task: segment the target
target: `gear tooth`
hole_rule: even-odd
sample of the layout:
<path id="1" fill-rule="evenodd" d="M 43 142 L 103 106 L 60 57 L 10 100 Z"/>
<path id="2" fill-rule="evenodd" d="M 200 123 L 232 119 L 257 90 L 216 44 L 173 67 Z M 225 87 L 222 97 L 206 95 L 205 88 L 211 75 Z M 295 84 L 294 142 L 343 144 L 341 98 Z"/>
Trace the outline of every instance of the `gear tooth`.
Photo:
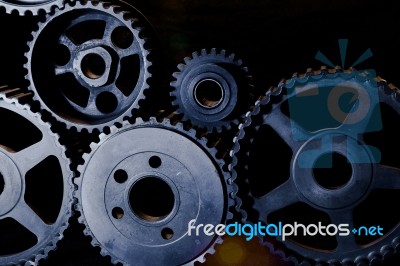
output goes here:
<path id="1" fill-rule="evenodd" d="M 392 243 L 395 253 L 400 253 L 400 237 L 398 237 L 394 239 Z"/>
<path id="2" fill-rule="evenodd" d="M 199 58 L 199 56 L 198 51 L 197 53 L 196 51 L 192 53 L 192 58 L 195 59 Z"/>
<path id="3" fill-rule="evenodd" d="M 370 261 L 370 265 L 373 266 L 381 265 L 382 261 L 382 259 L 380 257 L 376 256 L 372 257 L 371 257 Z"/>
<path id="4" fill-rule="evenodd" d="M 180 63 L 180 64 L 177 65 L 177 67 L 179 71 L 183 71 L 185 68 L 185 64 Z"/>
<path id="5" fill-rule="evenodd" d="M 224 49 L 223 48 L 220 52 L 221 57 L 226 57 L 226 50 Z"/>
<path id="6" fill-rule="evenodd" d="M 179 72 L 175 72 L 171 75 L 176 79 L 179 79 L 181 75 L 181 73 Z M 177 81 L 174 82 L 177 83 Z"/>
<path id="7" fill-rule="evenodd" d="M 383 260 L 385 261 L 392 258 L 395 254 L 394 249 L 390 246 L 386 246 L 382 247 L 380 252 L 381 252 Z"/>
<path id="8" fill-rule="evenodd" d="M 216 48 L 212 48 L 210 52 L 210 55 L 215 56 L 217 55 L 217 51 Z"/>
<path id="9" fill-rule="evenodd" d="M 208 56 L 208 53 L 206 49 L 201 49 L 201 53 L 202 57 Z"/>
<path id="10" fill-rule="evenodd" d="M 190 64 L 192 59 L 190 57 L 186 57 L 185 56 L 184 61 L 186 65 Z"/>

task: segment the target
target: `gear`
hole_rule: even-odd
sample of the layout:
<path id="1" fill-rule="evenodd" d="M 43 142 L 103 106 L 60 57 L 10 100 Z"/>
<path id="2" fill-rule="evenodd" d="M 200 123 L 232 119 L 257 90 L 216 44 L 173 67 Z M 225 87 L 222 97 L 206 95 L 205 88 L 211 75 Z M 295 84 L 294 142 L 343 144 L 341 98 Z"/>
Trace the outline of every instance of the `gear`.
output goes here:
<path id="1" fill-rule="evenodd" d="M 45 259 L 50 251 L 56 249 L 56 242 L 63 238 L 63 233 L 68 225 L 68 220 L 71 215 L 73 200 L 73 192 L 72 173 L 69 169 L 69 161 L 65 156 L 65 149 L 58 143 L 58 136 L 51 132 L 50 126 L 42 121 L 39 114 L 29 111 L 29 106 L 18 104 L 15 99 L 9 99 L 0 93 L 0 114 L 5 125 L 0 132 L 0 232 L 1 236 L 0 247 L 0 265 L 36 265 L 40 260 Z M 14 94 L 19 98 L 22 94 L 13 90 L 7 90 L 9 94 Z"/>
<path id="2" fill-rule="evenodd" d="M 312 237 L 292 236 L 284 242 L 280 236 L 275 239 L 264 237 L 264 244 L 270 247 L 276 252 L 287 257 L 298 265 L 374 265 L 400 251 L 400 217 L 398 212 L 388 212 L 381 207 L 399 200 L 400 182 L 400 165 L 395 155 L 400 146 L 386 139 L 395 138 L 399 133 L 396 125 L 400 115 L 399 90 L 389 85 L 383 80 L 358 71 L 327 70 L 323 67 L 320 71 L 309 71 L 303 76 L 294 76 L 291 80 L 281 83 L 277 89 L 269 91 L 263 99 L 257 102 L 255 107 L 241 126 L 232 151 L 233 161 L 230 167 L 233 177 L 239 177 L 235 182 L 247 185 L 249 195 L 240 194 L 244 204 L 240 207 L 244 221 L 254 222 L 259 221 L 271 224 L 283 223 L 322 224 L 348 224 L 350 232 L 348 236 L 325 236 L 317 235 Z M 355 231 L 362 226 L 379 226 L 384 228 L 383 236 L 365 236 Z M 331 117 L 325 116 L 324 108 L 328 108 Z M 335 105 L 331 105 L 332 101 L 340 105 L 340 109 L 335 109 Z M 268 174 L 259 175 L 268 168 Z M 321 123 L 333 118 L 329 123 Z M 325 104 L 325 97 L 330 100 Z M 346 116 L 341 115 L 345 109 Z M 380 111 L 382 119 L 380 127 Z M 319 111 L 313 109 L 313 104 Z"/>
<path id="3" fill-rule="evenodd" d="M 170 93 L 175 99 L 172 104 L 178 108 L 177 112 L 183 114 L 183 121 L 190 120 L 192 124 L 201 128 L 207 128 L 209 132 L 215 129 L 220 133 L 223 128 L 230 129 L 233 124 L 237 126 L 240 122 L 239 119 L 244 118 L 245 114 L 254 102 L 253 89 L 247 67 L 242 66 L 242 60 L 236 60 L 234 54 L 227 56 L 224 49 L 219 54 L 214 48 L 209 54 L 204 48 L 199 55 L 196 51 L 192 54 L 192 58 L 187 57 L 184 59 L 185 63 L 178 65 L 179 72 L 173 74 L 176 80 L 171 82 L 171 86 L 175 89 Z"/>
<path id="4" fill-rule="evenodd" d="M 151 64 L 147 58 L 149 54 L 145 47 L 145 42 L 141 35 L 141 31 L 135 27 L 137 21 L 130 17 L 130 13 L 122 11 L 120 7 L 99 2 L 77 2 L 73 4 L 66 4 L 65 8 L 57 11 L 53 14 L 48 16 L 45 22 L 39 24 L 39 29 L 32 33 L 34 39 L 28 44 L 30 48 L 26 55 L 28 61 L 25 67 L 28 71 L 26 78 L 30 83 L 29 89 L 35 92 L 34 99 L 39 101 L 42 107 L 54 115 L 56 119 L 66 124 L 68 128 L 74 127 L 81 131 L 84 127 L 90 131 L 95 129 L 102 130 L 132 115 L 131 110 L 139 108 L 139 101 L 145 98 L 144 92 L 148 87 L 147 81 L 150 77 L 149 68 Z"/>
<path id="5" fill-rule="evenodd" d="M 102 255 L 110 255 L 113 263 L 121 263 L 125 265 L 173 265 L 192 264 L 196 261 L 204 262 L 206 253 L 214 253 L 214 245 L 223 241 L 219 236 L 188 235 L 188 223 L 194 219 L 196 224 L 220 224 L 233 217 L 227 208 L 233 205 L 233 200 L 229 198 L 233 189 L 229 182 L 227 173 L 222 170 L 222 162 L 215 158 L 215 150 L 207 148 L 204 140 L 196 140 L 194 130 L 185 131 L 181 124 L 171 125 L 167 119 L 160 123 L 152 118 L 148 123 L 138 120 L 133 126 L 127 123 L 120 129 L 113 127 L 110 135 L 101 135 L 99 144 L 91 144 L 92 152 L 84 155 L 85 164 L 79 168 L 81 178 L 76 179 L 78 188 L 75 196 L 78 200 L 77 210 L 81 213 L 80 222 L 86 225 L 84 233 L 91 236 L 93 246 L 100 246 Z M 192 164 L 195 157 L 196 164 Z"/>
<path id="6" fill-rule="evenodd" d="M 63 0 L 31 0 L 27 2 L 28 1 L 20 0 L 0 0 L 0 7 L 4 7 L 6 12 L 10 14 L 14 11 L 18 12 L 21 15 L 26 15 L 27 13 L 31 13 L 34 15 L 38 15 L 40 11 L 45 11 L 43 12 L 49 13 L 52 9 L 57 7 L 60 8 L 63 6 L 64 2 Z"/>

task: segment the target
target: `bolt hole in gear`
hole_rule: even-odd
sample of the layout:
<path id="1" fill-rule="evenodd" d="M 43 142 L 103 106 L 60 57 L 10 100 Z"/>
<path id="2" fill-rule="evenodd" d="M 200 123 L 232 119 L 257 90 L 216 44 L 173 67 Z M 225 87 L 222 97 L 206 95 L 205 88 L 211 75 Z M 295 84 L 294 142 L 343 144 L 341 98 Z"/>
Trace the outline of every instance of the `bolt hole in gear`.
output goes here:
<path id="1" fill-rule="evenodd" d="M 173 90 L 170 94 L 174 97 L 173 104 L 177 109 L 178 113 L 183 114 L 182 121 L 189 121 L 194 125 L 200 128 L 204 128 L 210 131 L 216 130 L 220 132 L 224 129 L 230 129 L 232 125 L 238 125 L 243 117 L 255 100 L 254 97 L 255 92 L 251 82 L 251 78 L 247 68 L 242 65 L 242 61 L 235 58 L 235 54 L 226 55 L 226 51 L 222 49 L 219 54 L 215 48 L 208 52 L 203 49 L 201 53 L 193 52 L 192 58 L 186 57 L 183 64 L 178 65 L 179 72 L 172 74 L 176 80 L 171 82 Z"/>
<path id="2" fill-rule="evenodd" d="M 389 85 L 370 71 L 358 71 L 328 70 L 323 68 L 319 71 L 309 71 L 304 75 L 296 75 L 291 79 L 281 83 L 279 87 L 268 92 L 263 100 L 259 101 L 254 110 L 248 117 L 236 139 L 233 151 L 234 157 L 232 169 L 240 175 L 236 182 L 249 189 L 242 193 L 244 220 L 255 222 L 292 224 L 296 223 L 309 224 L 348 224 L 350 230 L 364 226 L 381 226 L 384 230 L 384 235 L 365 236 L 354 233 L 347 236 L 304 236 L 300 233 L 283 242 L 281 238 L 274 239 L 264 237 L 265 244 L 274 243 L 274 249 L 280 250 L 296 264 L 307 265 L 367 265 L 377 263 L 389 258 L 399 251 L 400 237 L 400 213 L 395 209 L 381 207 L 400 201 L 400 164 L 397 154 L 400 144 L 388 140 L 397 138 L 400 130 L 397 126 L 400 116 L 399 90 Z M 339 110 L 334 104 L 340 105 Z"/>
<path id="3" fill-rule="evenodd" d="M 113 6 L 102 2 L 82 1 L 77 1 L 72 4 L 68 3 L 61 9 L 57 9 L 48 15 L 44 22 L 39 23 L 38 30 L 32 33 L 34 39 L 28 43 L 29 50 L 26 54 L 28 61 L 24 66 L 28 71 L 26 78 L 30 83 L 29 89 L 35 92 L 34 98 L 40 102 L 42 108 L 50 112 L 60 121 L 66 124 L 68 128 L 74 127 L 80 130 L 85 128 L 91 131 L 95 129 L 102 131 L 104 127 L 108 127 L 132 115 L 131 110 L 139 108 L 139 101 L 145 97 L 144 92 L 148 87 L 147 81 L 151 75 L 148 70 L 151 64 L 148 59 L 149 51 L 144 47 L 145 43 L 140 29 L 136 29 L 137 21 L 132 12 L 125 11 L 121 7 Z"/>
<path id="4" fill-rule="evenodd" d="M 217 235 L 212 236 L 202 235 L 188 235 L 187 229 L 189 221 L 194 219 L 197 224 L 223 224 L 233 216 L 227 209 L 235 204 L 229 196 L 234 194 L 234 188 L 228 180 L 229 176 L 221 167 L 225 164 L 216 158 L 216 149 L 207 147 L 205 139 L 196 139 L 194 130 L 184 129 L 181 123 L 172 126 L 169 120 L 158 122 L 153 118 L 146 122 L 138 118 L 134 124 L 125 123 L 121 128 L 111 127 L 110 135 L 100 134 L 100 142 L 91 144 L 92 152 L 84 155 L 85 164 L 79 167 L 80 178 L 75 179 L 78 189 L 75 194 L 77 201 L 76 209 L 81 213 L 79 221 L 86 226 L 84 233 L 92 237 L 92 245 L 101 247 L 101 254 L 110 256 L 113 263 L 121 263 L 125 265 L 172 265 L 193 264 L 197 262 L 204 262 L 206 253 L 215 253 L 214 246 L 223 240 Z M 166 140 L 164 141 L 148 141 L 153 140 Z"/>
<path id="5" fill-rule="evenodd" d="M 29 106 L 23 106 L 14 101 L 0 94 L 0 115 L 7 126 L 0 131 L 0 259 L 0 265 L 36 265 L 42 259 L 46 258 L 49 251 L 55 249 L 57 241 L 63 238 L 63 232 L 66 228 L 71 215 L 73 186 L 72 181 L 72 174 L 69 168 L 69 160 L 65 158 L 64 149 L 58 142 L 58 137 L 50 131 L 50 127 L 41 120 L 40 116 L 29 111 Z"/>

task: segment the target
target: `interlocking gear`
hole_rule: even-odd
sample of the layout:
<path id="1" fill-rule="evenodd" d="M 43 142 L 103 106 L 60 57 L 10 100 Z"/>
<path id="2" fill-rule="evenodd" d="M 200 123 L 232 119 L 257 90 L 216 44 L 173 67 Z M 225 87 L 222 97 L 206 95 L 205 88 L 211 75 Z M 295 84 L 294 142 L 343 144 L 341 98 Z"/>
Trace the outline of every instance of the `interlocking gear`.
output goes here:
<path id="1" fill-rule="evenodd" d="M 336 70 L 329 71 L 324 68 L 320 71 L 309 71 L 303 76 L 294 76 L 291 80 L 281 83 L 277 89 L 268 92 L 248 116 L 245 123 L 240 126 L 240 131 L 232 151 L 233 157 L 232 169 L 234 177 L 239 176 L 236 182 L 243 183 L 248 182 L 249 196 L 241 194 L 243 201 L 242 212 L 244 221 L 274 223 L 282 222 L 292 224 L 296 222 L 306 224 L 348 224 L 350 230 L 364 226 L 380 226 L 384 228 L 384 235 L 364 237 L 352 232 L 347 236 L 315 236 L 311 237 L 293 236 L 283 241 L 280 236 L 275 240 L 264 238 L 264 244 L 274 243 L 274 250 L 281 250 L 297 265 L 374 265 L 400 251 L 400 217 L 397 211 L 388 212 L 380 207 L 400 200 L 400 166 L 396 155 L 400 146 L 388 140 L 398 135 L 397 123 L 400 115 L 399 90 L 390 86 L 383 80 L 377 78 L 377 82 L 361 72 Z M 346 111 L 347 115 L 335 128 L 322 125 L 310 131 L 300 119 L 292 119 L 307 116 L 306 120 L 314 125 L 323 111 L 305 113 L 311 106 L 310 97 L 329 92 L 329 86 L 343 89 L 343 95 L 336 99 L 338 103 L 346 103 L 347 96 L 352 108 Z M 378 120 L 378 107 L 380 107 L 383 129 L 377 132 L 359 131 L 359 124 L 365 130 Z M 374 104 L 373 99 L 365 100 L 363 93 L 366 88 L 377 93 L 379 100 Z M 373 112 L 366 122 L 360 124 L 357 116 L 367 109 Z M 295 114 L 289 105 L 293 97 L 299 97 L 297 104 L 303 103 L 302 109 L 298 108 Z M 307 138 L 299 138 L 299 131 L 306 132 Z M 320 97 L 316 103 L 327 105 Z M 376 152 L 375 148 L 379 149 L 381 156 Z M 359 98 L 354 101 L 355 94 Z"/>
<path id="2" fill-rule="evenodd" d="M 240 119 L 244 117 L 250 106 L 255 100 L 253 95 L 254 91 L 251 82 L 251 78 L 246 67 L 242 66 L 242 61 L 236 59 L 234 54 L 227 56 L 224 49 L 219 54 L 214 48 L 209 54 L 204 48 L 199 55 L 196 51 L 192 54 L 192 58 L 187 57 L 184 59 L 185 63 L 178 65 L 179 72 L 172 74 L 176 80 L 171 82 L 171 86 L 175 89 L 170 93 L 175 99 L 172 104 L 177 107 L 177 113 L 183 114 L 183 121 L 189 120 L 192 124 L 201 128 L 207 128 L 209 132 L 215 129 L 220 132 L 223 128 L 230 129 L 232 125 L 237 125 L 241 122 Z"/>
<path id="3" fill-rule="evenodd" d="M 130 17 L 131 13 L 122 11 L 120 7 L 100 2 L 77 2 L 73 4 L 66 4 L 64 9 L 56 10 L 54 14 L 48 16 L 45 22 L 39 24 L 39 29 L 32 33 L 34 39 L 28 44 L 30 48 L 26 55 L 28 61 L 25 67 L 28 71 L 26 78 L 30 83 L 29 89 L 35 92 L 35 99 L 39 101 L 42 108 L 50 112 L 60 121 L 66 124 L 67 128 L 76 127 L 79 131 L 85 128 L 91 131 L 95 129 L 102 130 L 132 115 L 131 110 L 139 108 L 139 101 L 145 98 L 144 91 L 148 88 L 147 79 L 150 78 L 149 68 L 151 64 L 147 59 L 149 52 L 145 47 L 145 41 L 141 35 L 141 31 L 136 28 L 136 19 Z M 49 55 L 44 58 L 45 53 Z"/>
<path id="4" fill-rule="evenodd" d="M 92 237 L 92 245 L 101 247 L 101 255 L 110 255 L 113 263 L 121 263 L 125 265 L 172 265 L 193 264 L 197 261 L 203 262 L 205 254 L 214 252 L 214 245 L 223 241 L 217 234 L 213 236 L 188 234 L 188 222 L 195 218 L 195 224 L 224 224 L 226 220 L 232 218 L 228 208 L 233 205 L 233 200 L 229 198 L 233 191 L 233 186 L 228 184 L 228 174 L 222 170 L 222 162 L 215 158 L 215 149 L 207 148 L 204 139 L 196 139 L 194 130 L 185 131 L 181 124 L 171 125 L 168 120 L 158 123 L 155 119 L 145 122 L 138 119 L 134 125 L 126 124 L 120 129 L 113 127 L 110 135 L 101 135 L 99 144 L 91 144 L 92 152 L 84 155 L 85 164 L 78 169 L 82 177 L 75 180 L 78 187 L 76 194 L 78 201 L 77 209 L 81 214 L 79 221 L 87 226 L 83 233 Z"/>
<path id="5" fill-rule="evenodd" d="M 6 12 L 10 14 L 14 11 L 18 12 L 21 15 L 25 15 L 28 13 L 32 13 L 33 15 L 37 15 L 41 11 L 48 13 L 53 9 L 57 7 L 60 8 L 64 5 L 64 0 L 31 0 L 27 1 L 23 0 L 0 0 L 0 7 L 4 7 Z"/>
<path id="6" fill-rule="evenodd" d="M 42 121 L 39 114 L 32 113 L 27 105 L 20 105 L 14 100 L 9 99 L 0 93 L 0 115 L 4 124 L 0 133 L 0 231 L 1 235 L 0 250 L 0 265 L 36 265 L 42 259 L 46 258 L 50 250 L 56 249 L 56 242 L 63 238 L 63 233 L 68 225 L 68 220 L 71 215 L 73 200 L 73 192 L 72 173 L 69 169 L 69 161 L 65 156 L 65 149 L 58 143 L 58 136 L 51 132 L 50 126 Z"/>

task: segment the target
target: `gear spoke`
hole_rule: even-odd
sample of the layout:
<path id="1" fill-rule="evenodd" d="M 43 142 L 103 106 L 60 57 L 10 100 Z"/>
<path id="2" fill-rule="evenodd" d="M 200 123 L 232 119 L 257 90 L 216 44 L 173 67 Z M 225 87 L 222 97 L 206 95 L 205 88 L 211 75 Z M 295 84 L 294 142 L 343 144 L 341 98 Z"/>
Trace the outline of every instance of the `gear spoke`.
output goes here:
<path id="1" fill-rule="evenodd" d="M 21 200 L 17 206 L 13 210 L 9 215 L 16 220 L 27 229 L 37 236 L 38 240 L 39 241 L 43 240 L 47 235 L 49 230 L 53 227 L 45 223 L 28 205 L 24 200 Z"/>
<path id="2" fill-rule="evenodd" d="M 357 248 L 359 248 L 358 247 L 355 240 L 355 235 L 351 231 L 354 227 L 353 216 L 353 211 L 354 210 L 350 209 L 349 210 L 341 211 L 332 211 L 328 212 L 328 214 L 331 220 L 331 224 L 338 226 L 341 224 L 348 224 L 348 227 L 347 227 L 350 231 L 350 234 L 345 236 L 341 236 L 338 234 L 336 235 L 337 245 L 336 252 L 340 252 L 348 250 L 353 250 Z"/>
<path id="3" fill-rule="evenodd" d="M 269 113 L 264 119 L 264 122 L 271 126 L 274 130 L 284 141 L 292 150 L 292 151 L 296 151 L 301 145 L 304 142 L 294 140 L 293 135 L 292 127 L 294 122 L 290 120 L 290 118 L 284 114 L 278 109 L 280 108 L 276 108 L 273 112 Z M 297 128 L 299 128 L 298 125 Z"/>
<path id="4" fill-rule="evenodd" d="M 261 210 L 260 217 L 259 219 L 265 221 L 268 214 L 286 207 L 290 205 L 300 201 L 300 199 L 295 191 L 296 190 L 294 184 L 290 180 L 287 181 L 270 192 L 258 198 L 254 198 L 255 202 L 254 202 L 256 209 Z"/>
<path id="5" fill-rule="evenodd" d="M 121 23 L 119 21 L 111 20 L 106 20 L 106 25 L 104 31 L 103 39 L 105 39 L 110 40 L 111 38 L 112 33 L 117 27 L 121 26 Z"/>
<path id="6" fill-rule="evenodd" d="M 12 154 L 12 156 L 13 160 L 18 163 L 17 164 L 22 175 L 25 176 L 26 173 L 36 165 L 38 164 L 46 158 L 51 155 L 49 152 L 48 147 L 49 143 L 42 138 L 42 140 L 16 153 Z"/>
<path id="7" fill-rule="evenodd" d="M 59 66 L 55 68 L 55 75 L 60 75 L 70 72 L 72 72 L 70 67 L 67 65 L 65 66 Z"/>
<path id="8" fill-rule="evenodd" d="M 392 167 L 382 165 L 378 165 L 376 172 L 377 172 L 376 177 L 374 183 L 375 188 L 388 189 L 400 189 L 400 169 Z"/>
<path id="9" fill-rule="evenodd" d="M 59 38 L 59 43 L 65 46 L 69 49 L 71 53 L 76 49 L 76 46 L 69 37 L 64 34 L 62 34 Z"/>

